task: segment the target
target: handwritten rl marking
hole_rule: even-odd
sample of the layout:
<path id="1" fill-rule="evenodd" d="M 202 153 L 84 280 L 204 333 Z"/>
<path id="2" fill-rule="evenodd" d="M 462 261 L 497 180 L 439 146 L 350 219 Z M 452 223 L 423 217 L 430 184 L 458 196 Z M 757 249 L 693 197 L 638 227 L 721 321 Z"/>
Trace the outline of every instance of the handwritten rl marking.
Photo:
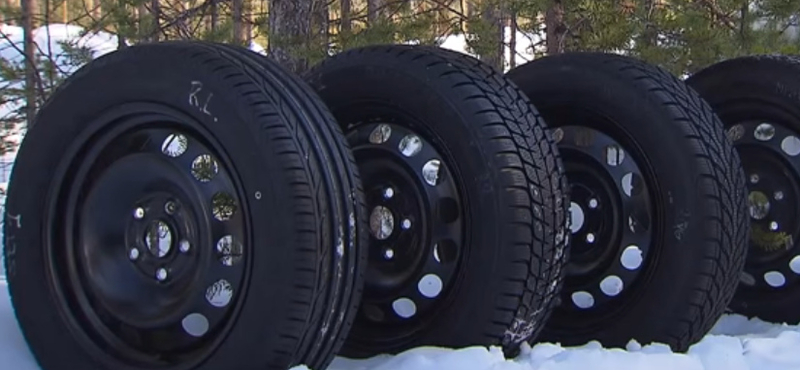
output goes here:
<path id="1" fill-rule="evenodd" d="M 210 112 L 208 108 L 211 101 L 214 95 L 212 92 L 203 92 L 204 84 L 200 81 L 191 81 L 190 92 L 189 91 L 188 101 L 190 105 L 199 109 L 203 113 L 213 118 L 216 123 L 217 118 Z"/>

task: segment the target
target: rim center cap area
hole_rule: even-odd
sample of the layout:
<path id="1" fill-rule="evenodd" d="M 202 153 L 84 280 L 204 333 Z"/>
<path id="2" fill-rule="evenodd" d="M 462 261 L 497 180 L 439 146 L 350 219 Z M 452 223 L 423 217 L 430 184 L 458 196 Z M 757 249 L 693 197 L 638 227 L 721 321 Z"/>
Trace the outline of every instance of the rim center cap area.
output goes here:
<path id="1" fill-rule="evenodd" d="M 152 255 L 159 258 L 162 258 L 168 255 L 172 248 L 173 242 L 173 233 L 168 224 L 160 220 L 155 220 L 147 226 L 144 237 L 144 242 L 147 248 Z"/>
<path id="2" fill-rule="evenodd" d="M 387 207 L 381 206 L 375 206 L 371 212 L 370 217 L 370 231 L 375 238 L 379 240 L 385 240 L 391 236 L 394 229 L 395 223 L 393 213 Z"/>
<path id="3" fill-rule="evenodd" d="M 770 210 L 770 202 L 768 197 L 763 192 L 759 191 L 751 191 L 748 197 L 749 209 L 750 216 L 754 219 L 761 220 L 765 218 L 768 214 Z"/>

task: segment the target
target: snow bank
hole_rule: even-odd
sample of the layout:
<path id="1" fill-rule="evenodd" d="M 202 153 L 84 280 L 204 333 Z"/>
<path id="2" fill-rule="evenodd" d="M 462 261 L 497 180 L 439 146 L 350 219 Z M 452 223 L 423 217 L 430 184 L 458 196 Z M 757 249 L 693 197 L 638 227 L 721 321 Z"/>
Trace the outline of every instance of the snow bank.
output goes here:
<path id="1" fill-rule="evenodd" d="M 564 348 L 556 344 L 545 343 L 525 348 L 520 356 L 515 359 L 505 359 L 498 348 L 485 349 L 476 347 L 454 350 L 431 348 L 420 348 L 411 350 L 396 356 L 383 356 L 365 360 L 336 359 L 331 370 L 550 370 L 785 370 L 800 368 L 800 353 L 795 349 L 800 347 L 800 329 L 796 327 L 785 327 L 761 323 L 774 328 L 766 334 L 754 336 L 747 334 L 739 336 L 710 335 L 694 346 L 685 354 L 674 353 L 665 345 L 655 345 L 641 346 L 633 341 L 626 349 L 605 349 L 596 341 L 580 347 Z M 742 316 L 725 316 L 719 323 L 746 321 Z"/>
<path id="2" fill-rule="evenodd" d="M 605 349 L 595 342 L 580 347 L 564 348 L 555 344 L 538 344 L 532 348 L 524 347 L 521 355 L 514 359 L 506 359 L 498 348 L 473 347 L 455 350 L 429 347 L 416 348 L 395 356 L 386 355 L 364 360 L 336 359 L 329 370 L 795 370 L 800 368 L 800 327 L 765 323 L 759 320 L 749 320 L 739 315 L 730 315 L 722 318 L 709 336 L 694 346 L 685 354 L 675 354 L 665 345 L 655 345 L 641 346 L 636 343 L 630 343 L 626 349 Z M 4 364 L 4 368 L 18 370 L 40 370 L 32 356 L 17 326 L 4 282 L 0 280 L 0 363 Z M 305 366 L 298 366 L 292 370 L 307 370 Z"/>

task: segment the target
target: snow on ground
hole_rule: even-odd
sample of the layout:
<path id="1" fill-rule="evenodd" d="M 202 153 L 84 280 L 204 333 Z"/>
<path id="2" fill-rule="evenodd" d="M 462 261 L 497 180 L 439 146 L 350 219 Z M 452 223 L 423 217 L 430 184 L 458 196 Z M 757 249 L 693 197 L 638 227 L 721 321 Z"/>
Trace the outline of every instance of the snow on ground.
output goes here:
<path id="1" fill-rule="evenodd" d="M 634 342 L 630 343 L 626 349 L 606 349 L 596 342 L 578 347 L 568 348 L 546 343 L 524 348 L 523 353 L 515 359 L 505 359 L 498 348 L 487 349 L 477 347 L 455 350 L 432 348 L 420 348 L 411 350 L 396 356 L 385 356 L 364 360 L 336 359 L 331 369 L 338 370 L 561 370 L 779 370 L 800 369 L 800 327 L 766 323 L 757 319 L 751 320 L 739 315 L 726 315 L 718 322 L 709 335 L 684 354 L 673 353 L 666 345 L 652 345 L 642 346 Z"/>
<path id="2" fill-rule="evenodd" d="M 381 356 L 364 360 L 336 359 L 329 370 L 793 370 L 800 369 L 800 327 L 770 324 L 757 320 L 749 320 L 739 315 L 729 315 L 722 318 L 710 335 L 694 346 L 685 354 L 674 354 L 666 345 L 655 345 L 641 346 L 635 343 L 629 344 L 627 349 L 605 349 L 595 342 L 580 347 L 566 348 L 553 344 L 537 344 L 532 348 L 526 347 L 518 358 L 506 359 L 498 348 L 473 347 L 455 350 L 427 347 L 417 348 L 395 356 Z M 18 328 L 8 296 L 5 282 L 0 280 L 0 361 L 4 369 L 23 370 L 40 370 L 32 356 Z M 306 370 L 300 365 L 292 370 Z"/>

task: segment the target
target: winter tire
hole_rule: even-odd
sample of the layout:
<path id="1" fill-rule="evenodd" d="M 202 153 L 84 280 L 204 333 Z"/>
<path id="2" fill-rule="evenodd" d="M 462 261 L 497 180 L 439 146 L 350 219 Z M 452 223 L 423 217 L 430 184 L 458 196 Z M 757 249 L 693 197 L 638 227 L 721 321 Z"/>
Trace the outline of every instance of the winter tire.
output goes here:
<path id="1" fill-rule="evenodd" d="M 737 155 L 725 137 L 721 124 L 708 106 L 682 82 L 661 69 L 627 57 L 596 53 L 575 53 L 544 58 L 514 69 L 507 74 L 529 96 L 551 128 L 563 158 L 570 187 L 571 245 L 562 300 L 542 334 L 541 340 L 575 345 L 597 340 L 607 346 L 624 346 L 631 338 L 643 343 L 658 342 L 669 344 L 674 350 L 681 351 L 704 336 L 721 315 L 732 296 L 744 261 L 747 236 L 742 172 Z"/>
<path id="2" fill-rule="evenodd" d="M 796 243 L 800 234 L 800 132 L 800 58 L 785 56 L 749 56 L 725 61 L 711 66 L 690 77 L 687 81 L 712 107 L 726 126 L 727 133 L 741 157 L 745 173 L 750 222 L 750 237 L 747 261 L 737 292 L 729 306 L 734 312 L 778 323 L 788 322 L 796 325 L 800 320 L 800 248 Z"/>
<path id="3" fill-rule="evenodd" d="M 334 114 L 348 138 L 362 175 L 370 222 L 369 261 L 362 303 L 342 354 L 347 357 L 363 357 L 383 353 L 395 353 L 418 346 L 462 347 L 472 345 L 500 345 L 510 354 L 524 341 L 536 335 L 548 316 L 558 290 L 565 250 L 566 216 L 565 184 L 560 160 L 552 140 L 532 106 L 515 87 L 500 74 L 474 58 L 437 48 L 400 45 L 367 47 L 348 51 L 327 60 L 307 74 L 307 79 Z"/>
<path id="4" fill-rule="evenodd" d="M 357 169 L 344 137 L 327 109 L 301 80 L 269 63 L 250 63 L 243 52 L 211 44 L 172 42 L 130 47 L 95 60 L 70 77 L 40 111 L 21 146 L 11 178 L 5 216 L 5 257 L 9 288 L 18 321 L 34 355 L 44 370 L 97 369 L 284 369 L 300 364 L 322 370 L 339 350 L 358 302 L 365 258 L 359 245 L 366 221 Z"/>

